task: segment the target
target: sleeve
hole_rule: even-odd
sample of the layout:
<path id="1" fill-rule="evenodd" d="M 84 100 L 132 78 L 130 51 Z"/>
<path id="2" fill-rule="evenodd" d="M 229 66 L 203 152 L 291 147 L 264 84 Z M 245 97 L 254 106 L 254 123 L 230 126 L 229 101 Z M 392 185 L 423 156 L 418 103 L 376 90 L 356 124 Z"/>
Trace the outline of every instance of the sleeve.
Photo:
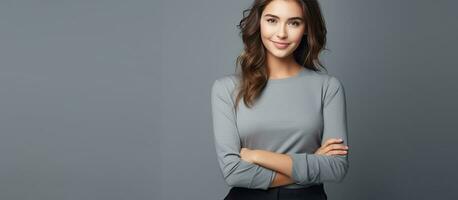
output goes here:
<path id="1" fill-rule="evenodd" d="M 212 115 L 214 139 L 217 157 L 218 162 L 222 173 L 225 180 L 229 186 L 250 188 L 255 189 L 261 189 L 265 190 L 269 188 L 271 181 L 273 180 L 275 171 L 263 167 L 259 165 L 242 160 L 240 154 L 241 144 L 235 119 L 235 110 L 229 92 L 222 82 L 223 81 L 217 79 L 213 84 L 211 94 Z"/>
<path id="2" fill-rule="evenodd" d="M 329 182 L 342 182 L 347 173 L 349 166 L 348 157 L 348 153 L 345 155 L 331 155 L 333 156 L 304 153 L 289 153 L 293 161 L 292 172 L 292 179 L 298 184 L 305 185 L 305 184 Z M 322 145 L 328 138 L 343 138 L 343 144 L 348 145 L 346 110 L 346 101 L 344 88 L 340 81 L 333 76 L 330 76 L 328 86 L 325 90 L 324 95 L 322 111 L 324 125 L 322 139 Z"/>

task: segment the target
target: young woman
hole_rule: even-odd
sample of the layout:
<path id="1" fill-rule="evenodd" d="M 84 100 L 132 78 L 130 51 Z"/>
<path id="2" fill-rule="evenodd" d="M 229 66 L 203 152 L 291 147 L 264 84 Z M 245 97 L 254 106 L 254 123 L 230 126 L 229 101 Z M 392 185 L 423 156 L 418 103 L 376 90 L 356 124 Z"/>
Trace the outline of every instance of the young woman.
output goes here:
<path id="1" fill-rule="evenodd" d="M 318 55 L 324 48 L 326 41 L 326 28 L 317 0 L 255 0 L 250 9 L 244 11 L 244 16 L 239 25 L 244 44 L 244 52 L 236 59 L 241 72 L 220 77 L 214 81 L 211 94 L 213 129 L 217 156 L 223 177 L 231 189 L 225 198 L 226 200 L 271 199 L 300 199 L 317 200 L 328 199 L 322 183 L 329 182 L 342 182 L 349 168 L 345 94 L 343 86 L 339 79 L 320 70 L 318 66 L 324 67 L 318 59 Z"/>

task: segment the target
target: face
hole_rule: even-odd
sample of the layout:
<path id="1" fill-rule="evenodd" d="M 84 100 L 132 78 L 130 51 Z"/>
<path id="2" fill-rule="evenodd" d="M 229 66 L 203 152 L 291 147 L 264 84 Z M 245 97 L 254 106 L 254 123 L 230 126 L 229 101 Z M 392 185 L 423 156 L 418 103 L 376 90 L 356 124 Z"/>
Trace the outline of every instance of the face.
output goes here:
<path id="1" fill-rule="evenodd" d="M 262 13 L 260 24 L 261 39 L 266 49 L 268 54 L 272 55 L 279 58 L 283 58 L 291 55 L 300 43 L 305 30 L 305 22 L 303 17 L 303 13 L 301 5 L 297 1 L 278 0 L 274 0 L 266 6 Z"/>

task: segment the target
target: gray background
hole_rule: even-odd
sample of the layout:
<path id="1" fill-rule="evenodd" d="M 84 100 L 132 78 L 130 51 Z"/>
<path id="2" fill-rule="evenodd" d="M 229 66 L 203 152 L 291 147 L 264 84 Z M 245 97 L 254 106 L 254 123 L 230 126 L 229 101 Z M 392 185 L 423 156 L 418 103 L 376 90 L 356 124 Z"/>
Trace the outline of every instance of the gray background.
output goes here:
<path id="1" fill-rule="evenodd" d="M 235 26 L 241 18 L 242 12 L 252 1 L 154 1 L 142 0 L 122 1 L 116 0 L 57 1 L 0 1 L 0 8 L 0 112 L 0 199 L 162 199 L 222 199 L 229 190 L 220 173 L 213 144 L 210 103 L 210 87 L 215 78 L 234 72 L 235 58 L 243 47 Z M 329 31 L 327 51 L 322 53 L 322 59 L 330 73 L 340 78 L 346 88 L 348 116 L 350 153 L 350 170 L 344 182 L 325 184 L 329 199 L 451 199 L 456 198 L 458 160 L 456 155 L 457 133 L 453 126 L 457 118 L 458 89 L 456 52 L 458 29 L 457 2 L 449 0 L 430 1 L 426 0 L 405 1 L 389 0 L 321 0 L 321 4 Z"/>

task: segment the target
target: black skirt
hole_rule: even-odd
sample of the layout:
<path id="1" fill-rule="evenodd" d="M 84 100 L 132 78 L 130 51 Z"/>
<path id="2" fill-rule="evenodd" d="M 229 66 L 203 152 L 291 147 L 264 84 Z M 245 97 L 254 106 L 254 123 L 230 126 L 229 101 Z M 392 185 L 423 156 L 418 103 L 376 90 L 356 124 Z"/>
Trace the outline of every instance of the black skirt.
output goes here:
<path id="1" fill-rule="evenodd" d="M 305 188 L 293 188 L 287 189 L 289 188 L 278 187 L 270 188 L 266 190 L 258 189 L 253 189 L 238 187 L 232 187 L 229 192 L 223 200 L 327 200 L 327 196 L 325 192 L 323 184 L 315 185 Z"/>

